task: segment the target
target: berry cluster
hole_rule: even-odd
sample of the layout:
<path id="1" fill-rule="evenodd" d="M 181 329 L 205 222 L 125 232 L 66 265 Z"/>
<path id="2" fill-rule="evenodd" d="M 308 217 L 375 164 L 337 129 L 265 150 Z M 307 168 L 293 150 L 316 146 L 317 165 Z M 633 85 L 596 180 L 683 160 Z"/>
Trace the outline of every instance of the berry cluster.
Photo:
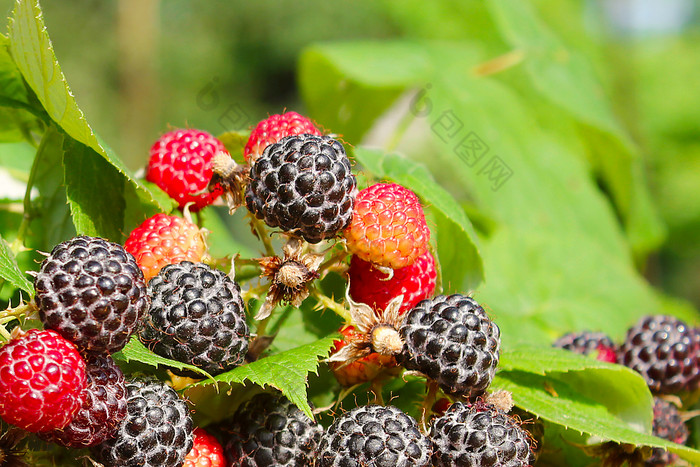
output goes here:
<path id="1" fill-rule="evenodd" d="M 237 164 L 221 142 L 204 131 L 180 129 L 163 135 L 152 147 L 146 176 L 177 201 L 181 214 L 157 213 L 132 230 L 123 247 L 100 238 L 80 236 L 57 245 L 45 260 L 35 278 L 36 308 L 45 329 L 20 333 L 0 350 L 0 417 L 61 447 L 89 448 L 93 459 L 107 466 L 363 466 L 530 466 L 541 448 L 543 424 L 520 422 L 534 417 L 514 408 L 510 394 L 490 388 L 500 361 L 501 330 L 473 297 L 463 294 L 440 295 L 439 268 L 430 243 L 431 235 L 419 197 L 407 188 L 393 183 L 374 183 L 360 190 L 344 145 L 298 113 L 290 112 L 263 120 L 254 128 Z M 279 304 L 298 308 L 309 297 L 345 320 L 327 362 L 345 394 L 368 382 L 375 400 L 338 414 L 326 430 L 280 393 L 261 393 L 239 405 L 227 398 L 229 414 L 206 429 L 196 428 L 188 405 L 173 388 L 185 388 L 193 378 L 222 375 L 265 355 L 277 333 L 265 329 Z M 630 329 L 626 342 L 619 347 L 601 332 L 564 335 L 554 345 L 612 363 L 619 362 L 641 373 L 656 394 L 695 391 L 700 383 L 700 334 L 672 317 L 649 317 Z M 256 259 L 212 258 L 207 251 L 206 232 L 189 215 L 219 201 L 221 195 L 231 211 L 246 206 L 251 229 L 261 242 L 266 256 Z M 424 378 L 426 393 L 418 420 L 382 400 L 382 385 L 400 375 Z M 168 381 L 122 372 L 111 355 L 122 350 L 124 355 L 141 345 L 173 365 Z M 655 410 L 655 434 L 679 442 L 688 434 L 673 407 L 658 401 Z M 345 306 L 320 291 L 330 272 L 347 279 Z M 672 459 L 659 450 L 650 461 L 658 463 Z M 257 285 L 240 286 L 252 278 L 261 279 Z M 275 251 L 279 239 L 284 244 L 279 255 Z M 271 322 L 282 327 L 286 317 Z"/>
<path id="2" fill-rule="evenodd" d="M 96 446 L 113 437 L 127 417 L 127 394 L 124 376 L 109 354 L 121 350 L 138 330 L 149 303 L 143 275 L 132 255 L 119 245 L 100 238 L 80 236 L 57 245 L 43 262 L 35 278 L 35 300 L 44 329 L 15 333 L 15 337 L 0 350 L 0 417 L 53 443 L 72 448 Z"/>
<path id="3" fill-rule="evenodd" d="M 586 331 L 566 334 L 554 342 L 554 346 L 609 362 L 622 364 L 637 372 L 643 377 L 652 393 L 658 396 L 674 396 L 692 393 L 700 389 L 700 333 L 675 317 L 662 315 L 644 316 L 628 330 L 625 341 L 619 346 L 605 333 Z M 677 407 L 655 396 L 653 433 L 657 436 L 681 444 L 685 443 L 688 436 L 687 429 L 680 417 Z M 645 465 L 650 466 L 660 466 L 669 465 L 677 458 L 663 449 L 655 448 Z"/>
<path id="4" fill-rule="evenodd" d="M 499 361 L 500 330 L 478 303 L 466 295 L 436 296 L 438 268 L 430 247 L 430 233 L 419 197 L 405 187 L 391 183 L 375 183 L 359 191 L 344 145 L 298 114 L 290 112 L 263 120 L 253 130 L 243 152 L 244 165 L 237 164 L 220 141 L 204 131 L 181 129 L 164 134 L 153 146 L 145 175 L 176 201 L 183 216 L 159 212 L 131 231 L 123 247 L 100 238 L 78 237 L 56 246 L 35 277 L 36 303 L 45 331 L 32 330 L 0 348 L 0 415 L 9 422 L 38 433 L 41 438 L 69 448 L 89 447 L 93 458 L 107 467 L 126 465 L 163 466 L 232 465 L 255 466 L 410 466 L 449 465 L 449 458 L 468 466 L 505 458 L 512 465 L 527 465 L 531 449 L 526 433 L 508 413 L 510 406 L 498 409 L 483 402 Z M 420 423 L 394 406 L 362 405 L 343 414 L 326 431 L 281 394 L 262 393 L 238 407 L 232 417 L 205 430 L 194 427 L 188 406 L 171 387 L 156 379 L 133 375 L 125 377 L 110 355 L 123 349 L 133 335 L 158 356 L 181 363 L 172 372 L 192 379 L 218 375 L 259 357 L 275 337 L 264 335 L 265 323 L 280 302 L 298 306 L 315 290 L 311 283 L 331 271 L 348 274 L 347 310 L 334 302 L 336 312 L 348 319 L 328 362 L 341 385 L 352 386 L 371 381 L 374 386 L 406 369 L 425 375 L 432 399 L 441 395 L 462 402 L 433 415 L 426 409 Z M 253 231 L 263 243 L 268 256 L 256 260 L 260 278 L 267 280 L 266 298 L 259 301 L 257 337 L 250 334 L 245 301 L 260 296 L 242 288 L 233 278 L 235 260 L 229 276 L 218 268 L 224 263 L 208 256 L 204 230 L 192 222 L 190 214 L 216 202 L 222 194 L 231 211 L 245 204 Z M 481 424 L 464 415 L 453 416 L 457 408 L 465 413 L 489 412 L 499 424 Z M 275 254 L 268 228 L 279 230 L 286 243 L 280 256 Z M 475 435 L 487 441 L 474 444 Z"/>

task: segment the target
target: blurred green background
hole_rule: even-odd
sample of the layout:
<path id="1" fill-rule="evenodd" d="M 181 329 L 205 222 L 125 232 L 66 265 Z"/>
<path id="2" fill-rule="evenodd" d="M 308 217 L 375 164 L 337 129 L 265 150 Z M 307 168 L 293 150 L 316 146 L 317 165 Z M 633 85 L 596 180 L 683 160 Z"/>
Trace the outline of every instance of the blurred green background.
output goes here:
<path id="1" fill-rule="evenodd" d="M 292 1 L 84 0 L 42 1 L 46 21 L 60 62 L 78 102 L 94 128 L 134 170 L 144 165 L 151 142 L 170 127 L 192 126 L 216 133 L 245 129 L 267 115 L 287 109 L 310 113 L 321 125 L 335 131 L 324 114 L 304 106 L 297 83 L 298 59 L 308 46 L 325 41 L 409 39 L 457 40 L 475 43 L 492 58 L 503 57 L 514 50 L 512 43 L 502 38 L 480 1 L 419 1 L 363 0 L 343 1 L 299 0 Z M 670 294 L 688 299 L 700 307 L 700 91 L 696 81 L 700 65 L 700 5 L 694 1 L 577 1 L 541 0 L 531 2 L 544 25 L 568 47 L 584 55 L 602 85 L 618 120 L 643 160 L 642 169 L 649 185 L 652 203 L 664 226 L 651 243 L 652 253 L 636 255 L 637 267 L 654 284 Z M 470 197 L 447 173 L 449 168 L 432 163 L 432 154 L 415 150 L 423 147 L 410 131 L 398 143 L 398 147 L 429 164 L 435 176 L 469 207 Z M 364 135 L 364 141 L 391 147 L 392 130 L 368 121 L 371 131 Z M 524 88 L 517 70 L 522 66 L 515 53 L 513 71 L 500 74 L 497 78 L 517 91 Z M 488 219 L 472 218 L 478 229 L 488 229 Z M 12 0 L 0 0 L 0 12 L 9 12 Z"/>

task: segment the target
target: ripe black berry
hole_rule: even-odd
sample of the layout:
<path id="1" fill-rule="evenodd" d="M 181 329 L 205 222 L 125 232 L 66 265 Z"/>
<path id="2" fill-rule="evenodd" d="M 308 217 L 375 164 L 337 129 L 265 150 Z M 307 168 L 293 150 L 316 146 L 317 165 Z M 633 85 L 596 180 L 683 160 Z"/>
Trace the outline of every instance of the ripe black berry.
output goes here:
<path id="1" fill-rule="evenodd" d="M 601 361 L 606 361 L 612 363 L 616 363 L 617 357 L 617 348 L 612 339 L 602 332 L 595 332 L 584 331 L 568 333 L 562 336 L 553 343 L 554 347 L 565 349 L 583 355 L 590 355 Z"/>
<path id="2" fill-rule="evenodd" d="M 433 465 L 439 467 L 524 467 L 530 465 L 531 449 L 528 435 L 515 420 L 492 406 L 479 402 L 469 405 L 457 402 L 448 409 L 444 415 L 433 422 L 430 434 L 434 447 Z"/>
<path id="3" fill-rule="evenodd" d="M 127 414 L 126 388 L 123 374 L 110 356 L 93 354 L 86 359 L 86 369 L 87 381 L 85 401 L 68 425 L 61 429 L 38 434 L 42 439 L 75 449 L 97 445 L 112 437 Z"/>
<path id="4" fill-rule="evenodd" d="M 245 198 L 248 210 L 271 227 L 279 227 L 284 231 L 299 235 L 312 244 L 333 236 L 348 225 L 351 219 L 356 191 L 356 181 L 342 144 L 328 136 L 307 135 L 289 136 L 267 147 L 251 168 L 250 179 Z"/>
<path id="5" fill-rule="evenodd" d="M 143 381 L 135 380 L 126 384 L 127 394 L 127 415 L 121 424 L 115 437 L 92 448 L 95 459 L 108 467 L 136 466 L 151 467 L 180 467 L 193 445 L 193 423 L 186 402 L 178 397 L 177 393 L 171 388 L 156 380 Z"/>
<path id="6" fill-rule="evenodd" d="M 416 420 L 395 407 L 373 405 L 357 407 L 337 418 L 324 435 L 318 450 L 316 467 L 429 467 L 432 449 L 429 439 L 418 430 Z"/>
<path id="7" fill-rule="evenodd" d="M 224 450 L 230 464 L 245 467 L 266 467 L 270 466 L 291 467 L 313 466 L 316 450 L 322 434 L 322 427 L 310 419 L 293 404 L 283 396 L 264 393 L 258 395 L 240 407 L 229 423 L 222 424 L 220 428 L 225 439 Z"/>
<path id="8" fill-rule="evenodd" d="M 644 317 L 634 326 L 628 330 L 626 340 L 620 349 L 618 361 L 628 367 L 638 372 L 643 376 L 652 392 L 656 393 L 669 394 L 685 391 L 691 391 L 697 388 L 700 381 L 700 335 L 682 321 L 670 316 L 657 315 Z"/>
<path id="9" fill-rule="evenodd" d="M 148 284 L 148 292 L 151 302 L 140 338 L 150 348 L 159 355 L 195 366 L 215 375 L 233 368 L 243 363 L 248 347 L 249 331 L 245 319 L 245 310 L 239 286 L 224 273 L 205 264 L 186 261 L 164 267 Z"/>
<path id="10" fill-rule="evenodd" d="M 689 435 L 689 431 L 684 423 L 676 406 L 657 397 L 654 397 L 655 402 L 653 412 L 654 413 L 652 434 L 656 436 L 673 442 L 679 444 L 685 444 Z M 673 463 L 678 456 L 662 448 L 653 448 L 651 457 L 645 461 L 645 467 L 659 467 L 669 465 Z"/>
<path id="11" fill-rule="evenodd" d="M 499 361 L 500 331 L 497 325 L 489 319 L 482 307 L 473 299 L 463 295 L 456 294 L 449 296 L 439 296 L 419 302 L 413 309 L 408 312 L 399 333 L 404 341 L 404 348 L 397 358 L 407 369 L 416 370 L 436 381 L 445 392 L 472 398 L 482 394 L 489 386 L 494 376 Z"/>
<path id="12" fill-rule="evenodd" d="M 72 341 L 83 350 L 95 352 L 115 352 L 122 349 L 137 329 L 148 305 L 144 277 L 134 258 L 119 245 L 100 238 L 80 236 L 57 245 L 43 263 L 35 280 L 36 298 L 40 317 L 46 328 L 55 330 L 67 339 Z"/>

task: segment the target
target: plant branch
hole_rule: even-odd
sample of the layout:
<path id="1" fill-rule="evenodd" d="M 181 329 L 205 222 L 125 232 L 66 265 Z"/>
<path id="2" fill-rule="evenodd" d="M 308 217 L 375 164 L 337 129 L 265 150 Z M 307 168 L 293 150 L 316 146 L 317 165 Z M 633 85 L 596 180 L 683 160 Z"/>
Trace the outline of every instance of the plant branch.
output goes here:
<path id="1" fill-rule="evenodd" d="M 251 227 L 256 235 L 260 240 L 262 242 L 267 256 L 276 256 L 274 248 L 270 239 L 269 233 L 263 223 L 253 215 L 249 213 Z"/>
<path id="2" fill-rule="evenodd" d="M 439 387 L 437 383 L 433 381 L 428 379 L 426 382 L 427 390 L 426 396 L 421 405 L 421 410 L 420 427 L 422 432 L 427 434 L 428 430 L 428 424 L 430 416 L 432 413 L 432 408 L 435 402 L 438 393 Z"/>
<path id="3" fill-rule="evenodd" d="M 312 288 L 310 291 L 310 295 L 317 300 L 318 304 L 322 308 L 330 309 L 340 316 L 348 322 L 352 321 L 349 311 L 342 305 L 336 302 L 332 299 L 323 294 L 316 288 Z"/>
<path id="4" fill-rule="evenodd" d="M 348 251 L 344 247 L 338 251 L 334 253 L 326 260 L 320 265 L 317 271 L 320 278 L 324 278 L 326 274 L 332 270 L 349 255 Z"/>

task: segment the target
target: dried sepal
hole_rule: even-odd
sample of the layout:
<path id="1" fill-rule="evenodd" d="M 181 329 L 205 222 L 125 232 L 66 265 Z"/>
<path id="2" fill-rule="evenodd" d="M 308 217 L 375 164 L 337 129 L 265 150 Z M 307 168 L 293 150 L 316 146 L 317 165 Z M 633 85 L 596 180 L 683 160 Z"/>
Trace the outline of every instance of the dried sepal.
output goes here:
<path id="1" fill-rule="evenodd" d="M 402 321 L 400 310 L 403 299 L 402 294 L 391 300 L 384 310 L 376 310 L 366 304 L 353 301 L 346 292 L 346 300 L 349 305 L 349 313 L 351 317 L 351 323 L 357 331 L 354 337 L 346 339 L 347 344 L 339 351 L 329 357 L 328 362 L 340 362 L 348 364 L 375 352 L 381 355 L 390 356 L 398 354 L 403 346 L 403 342 L 398 331 Z"/>
<path id="2" fill-rule="evenodd" d="M 280 258 L 276 256 L 259 258 L 259 263 L 261 267 L 261 275 L 270 281 L 270 287 L 264 302 L 255 318 L 257 320 L 262 320 L 269 316 L 276 305 L 280 303 L 287 303 L 297 308 L 309 295 L 308 284 L 319 277 L 318 270 L 324 256 L 311 253 L 303 253 L 303 243 L 298 237 L 291 237 L 283 248 L 284 256 Z"/>
<path id="3" fill-rule="evenodd" d="M 209 191 L 214 190 L 217 185 L 221 187 L 223 191 L 222 195 L 229 209 L 229 213 L 233 214 L 237 208 L 241 206 L 244 202 L 244 189 L 247 182 L 250 170 L 249 166 L 245 164 L 238 164 L 228 153 L 222 152 L 217 152 L 212 159 L 212 178 L 208 186 Z"/>
<path id="4" fill-rule="evenodd" d="M 29 465 L 25 460 L 26 447 L 20 447 L 20 444 L 28 433 L 16 427 L 8 426 L 3 422 L 0 422 L 0 466 L 25 467 Z"/>

